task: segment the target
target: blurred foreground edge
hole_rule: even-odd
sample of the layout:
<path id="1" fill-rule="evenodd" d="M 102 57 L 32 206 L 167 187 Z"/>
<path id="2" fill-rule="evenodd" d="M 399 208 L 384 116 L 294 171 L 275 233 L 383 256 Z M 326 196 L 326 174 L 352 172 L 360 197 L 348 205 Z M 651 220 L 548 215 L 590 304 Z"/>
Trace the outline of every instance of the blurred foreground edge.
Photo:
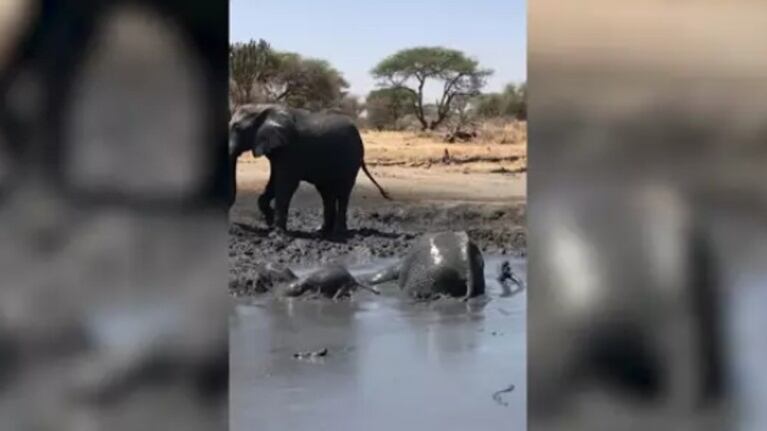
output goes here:
<path id="1" fill-rule="evenodd" d="M 767 266 L 767 184 L 764 167 L 767 160 L 767 83 L 763 80 L 767 62 L 758 52 L 767 34 L 767 6 L 757 2 L 668 2 L 655 0 L 639 4 L 601 0 L 562 2 L 545 0 L 530 4 L 530 206 L 529 217 L 530 247 L 528 351 L 529 427 L 534 430 L 626 429 L 767 430 L 767 373 L 758 363 L 767 363 L 767 345 L 756 329 L 765 325 Z"/>
<path id="2" fill-rule="evenodd" d="M 110 430 L 224 429 L 227 417 L 228 359 L 228 316 L 231 306 L 226 285 L 226 162 L 228 74 L 228 3 L 191 1 L 9 0 L 0 5 L 0 186 L 0 429 Z"/>

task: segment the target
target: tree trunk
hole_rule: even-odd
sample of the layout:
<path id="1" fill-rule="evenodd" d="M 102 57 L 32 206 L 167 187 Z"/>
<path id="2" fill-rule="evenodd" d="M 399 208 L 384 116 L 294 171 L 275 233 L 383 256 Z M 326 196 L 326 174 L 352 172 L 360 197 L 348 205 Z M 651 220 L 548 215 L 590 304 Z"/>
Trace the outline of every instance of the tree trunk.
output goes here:
<path id="1" fill-rule="evenodd" d="M 428 124 L 426 120 L 424 111 L 423 106 L 423 88 L 425 84 L 425 78 L 419 78 L 419 85 L 417 95 L 416 115 L 422 126 L 422 132 L 428 128 Z"/>
<path id="2" fill-rule="evenodd" d="M 429 127 L 430 130 L 434 130 L 443 122 L 446 117 L 447 116 L 444 116 L 440 115 L 437 119 L 430 122 Z"/>

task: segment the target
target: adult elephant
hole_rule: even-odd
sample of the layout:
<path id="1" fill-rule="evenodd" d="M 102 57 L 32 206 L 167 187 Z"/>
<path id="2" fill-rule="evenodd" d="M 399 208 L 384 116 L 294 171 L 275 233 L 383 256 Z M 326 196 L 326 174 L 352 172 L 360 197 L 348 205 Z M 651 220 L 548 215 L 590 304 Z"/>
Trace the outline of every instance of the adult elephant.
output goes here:
<path id="1" fill-rule="evenodd" d="M 290 202 L 301 181 L 305 181 L 314 185 L 322 198 L 324 212 L 321 234 L 344 234 L 347 229 L 347 211 L 349 199 L 360 167 L 376 186 L 384 198 L 391 199 L 365 167 L 363 143 L 358 129 L 350 119 L 342 115 L 325 113 L 317 113 L 274 105 L 242 105 L 235 110 L 230 123 L 230 136 L 229 151 L 231 171 L 230 206 L 234 203 L 236 192 L 236 159 L 249 149 L 255 157 L 266 156 L 270 162 L 271 172 L 266 188 L 258 200 L 259 207 L 269 225 L 274 225 L 283 231 L 287 229 L 287 216 Z M 275 211 L 270 205 L 275 199 Z"/>

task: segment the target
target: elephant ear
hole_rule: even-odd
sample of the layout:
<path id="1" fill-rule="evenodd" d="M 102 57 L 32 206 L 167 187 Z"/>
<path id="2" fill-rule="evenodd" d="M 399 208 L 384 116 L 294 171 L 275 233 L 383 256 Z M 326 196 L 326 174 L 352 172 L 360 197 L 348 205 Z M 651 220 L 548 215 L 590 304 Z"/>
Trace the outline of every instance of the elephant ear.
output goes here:
<path id="1" fill-rule="evenodd" d="M 278 149 L 288 144 L 290 132 L 293 128 L 293 121 L 289 113 L 281 109 L 269 109 L 264 114 L 263 122 L 258 126 L 252 151 L 254 156 L 268 156 Z"/>

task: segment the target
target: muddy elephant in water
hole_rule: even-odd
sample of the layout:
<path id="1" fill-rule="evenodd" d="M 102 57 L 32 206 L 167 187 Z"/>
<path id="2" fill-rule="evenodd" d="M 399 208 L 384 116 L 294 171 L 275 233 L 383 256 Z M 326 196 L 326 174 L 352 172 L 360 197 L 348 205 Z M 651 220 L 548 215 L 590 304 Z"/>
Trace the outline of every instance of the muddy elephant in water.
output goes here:
<path id="1" fill-rule="evenodd" d="M 317 113 L 274 105 L 244 105 L 236 109 L 230 121 L 230 136 L 229 151 L 231 175 L 229 205 L 233 205 L 236 194 L 236 159 L 245 152 L 250 150 L 255 157 L 266 156 L 270 162 L 271 172 L 266 188 L 258 200 L 259 207 L 269 225 L 275 224 L 278 229 L 286 230 L 289 204 L 301 181 L 305 181 L 314 185 L 322 198 L 324 213 L 321 234 L 342 234 L 346 232 L 348 202 L 360 167 L 378 189 L 384 198 L 389 199 L 388 195 L 370 174 L 365 165 L 363 143 L 358 129 L 350 119 L 339 114 Z M 270 204 L 275 199 L 275 212 Z"/>
<path id="2" fill-rule="evenodd" d="M 417 240 L 407 255 L 396 264 L 376 274 L 369 280 L 369 284 L 377 284 L 396 279 L 401 289 L 413 298 L 424 299 L 443 295 L 468 299 L 485 293 L 484 261 L 480 250 L 471 240 L 466 232 L 440 232 L 442 233 L 427 234 Z"/>

